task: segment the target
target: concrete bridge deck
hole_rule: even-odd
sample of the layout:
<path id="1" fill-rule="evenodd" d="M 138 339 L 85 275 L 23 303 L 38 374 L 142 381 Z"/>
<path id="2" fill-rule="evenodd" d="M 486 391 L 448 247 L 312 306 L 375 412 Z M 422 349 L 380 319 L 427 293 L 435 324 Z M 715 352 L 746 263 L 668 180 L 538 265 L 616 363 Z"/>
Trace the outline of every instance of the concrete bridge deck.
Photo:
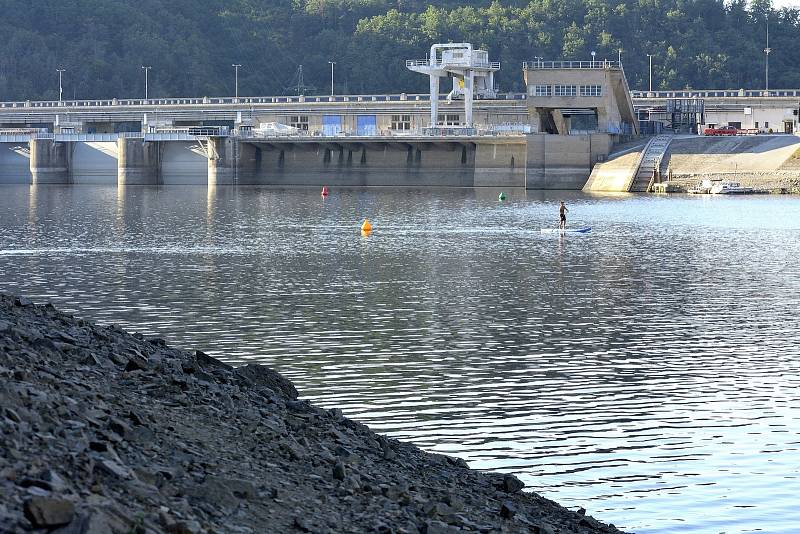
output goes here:
<path id="1" fill-rule="evenodd" d="M 393 114 L 410 114 L 413 128 L 427 125 L 430 106 L 429 94 L 401 94 L 316 96 L 215 97 L 190 97 L 146 99 L 109 99 L 46 101 L 20 101 L 0 102 L 0 127 L 46 126 L 52 129 L 57 122 L 87 134 L 92 127 L 98 133 L 105 123 L 113 131 L 142 131 L 144 123 L 161 124 L 224 122 L 232 124 L 239 122 L 285 122 L 292 114 L 307 114 L 313 116 L 328 114 L 352 115 L 372 114 L 389 116 Z M 667 98 L 704 98 L 707 113 L 743 112 L 744 108 L 771 109 L 797 108 L 800 104 L 800 89 L 780 89 L 767 92 L 756 90 L 727 90 L 631 91 L 633 104 L 638 110 L 663 106 Z M 502 93 L 494 100 L 476 100 L 474 105 L 476 124 L 488 124 L 529 122 L 527 116 L 527 95 L 523 93 Z M 463 106 L 457 102 L 449 103 L 442 101 L 440 113 L 458 113 Z M 115 124 L 123 129 L 113 130 Z"/>

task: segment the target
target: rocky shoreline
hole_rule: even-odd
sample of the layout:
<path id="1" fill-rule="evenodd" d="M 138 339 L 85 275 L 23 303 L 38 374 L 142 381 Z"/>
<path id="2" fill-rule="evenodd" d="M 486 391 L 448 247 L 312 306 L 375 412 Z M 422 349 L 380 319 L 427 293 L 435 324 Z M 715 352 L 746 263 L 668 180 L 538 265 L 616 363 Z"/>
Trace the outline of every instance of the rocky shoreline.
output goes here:
<path id="1" fill-rule="evenodd" d="M 0 295 L 0 533 L 43 531 L 65 534 L 138 533 L 270 533 L 299 532 L 454 533 L 459 532 L 610 533 L 621 532 L 586 515 L 584 511 L 572 512 L 538 495 L 521 491 L 524 485 L 513 476 L 469 470 L 463 460 L 424 452 L 412 445 L 378 435 L 365 426 L 344 417 L 339 409 L 323 410 L 299 399 L 292 382 L 262 365 L 234 368 L 202 353 L 171 348 L 163 340 L 128 334 L 115 326 L 98 326 L 58 311 L 50 305 L 35 305 L 26 298 Z"/>

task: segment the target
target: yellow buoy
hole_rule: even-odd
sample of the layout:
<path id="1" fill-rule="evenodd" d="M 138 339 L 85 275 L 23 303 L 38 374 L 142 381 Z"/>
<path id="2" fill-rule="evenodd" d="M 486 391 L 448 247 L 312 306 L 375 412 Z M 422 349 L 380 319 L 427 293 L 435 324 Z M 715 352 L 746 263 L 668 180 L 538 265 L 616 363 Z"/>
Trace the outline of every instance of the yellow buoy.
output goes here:
<path id="1" fill-rule="evenodd" d="M 369 219 L 365 219 L 361 227 L 362 232 L 371 232 L 372 230 L 372 226 L 368 220 Z"/>

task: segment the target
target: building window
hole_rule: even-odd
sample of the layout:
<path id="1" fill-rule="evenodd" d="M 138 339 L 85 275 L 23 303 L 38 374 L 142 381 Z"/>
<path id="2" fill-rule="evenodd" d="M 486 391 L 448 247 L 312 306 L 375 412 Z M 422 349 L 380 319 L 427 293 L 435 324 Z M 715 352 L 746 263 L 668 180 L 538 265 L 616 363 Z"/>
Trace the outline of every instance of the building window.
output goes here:
<path id="1" fill-rule="evenodd" d="M 534 96 L 552 96 L 552 86 L 548 85 L 535 85 L 534 88 Z"/>
<path id="2" fill-rule="evenodd" d="M 769 128 L 769 122 L 765 121 L 764 124 L 764 128 L 767 129 Z"/>
<path id="3" fill-rule="evenodd" d="M 596 97 L 601 96 L 601 85 L 581 85 L 580 88 L 580 96 L 592 96 Z"/>
<path id="4" fill-rule="evenodd" d="M 393 130 L 411 130 L 411 115 L 391 115 L 391 124 L 390 128 Z"/>
<path id="5" fill-rule="evenodd" d="M 576 96 L 577 92 L 575 85 L 555 85 L 555 96 Z"/>
<path id="6" fill-rule="evenodd" d="M 460 125 L 460 114 L 438 114 L 438 120 L 439 124 L 446 126 L 455 126 Z"/>
<path id="7" fill-rule="evenodd" d="M 754 126 L 756 129 L 759 128 L 759 123 L 757 120 L 754 125 Z"/>
<path id="8" fill-rule="evenodd" d="M 306 115 L 302 115 L 298 116 L 289 116 L 290 127 L 291 126 L 300 130 L 308 131 L 309 127 L 309 117 Z"/>

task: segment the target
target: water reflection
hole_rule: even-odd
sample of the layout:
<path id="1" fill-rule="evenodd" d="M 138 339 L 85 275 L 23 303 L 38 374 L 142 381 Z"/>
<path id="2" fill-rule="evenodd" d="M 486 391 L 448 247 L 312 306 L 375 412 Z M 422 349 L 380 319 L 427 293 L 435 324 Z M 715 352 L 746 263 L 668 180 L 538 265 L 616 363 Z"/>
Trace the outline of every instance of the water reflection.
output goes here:
<path id="1" fill-rule="evenodd" d="M 498 190 L 337 190 L 323 201 L 317 189 L 86 187 L 6 187 L 0 201 L 0 286 L 58 303 L 63 308 L 207 351 L 233 362 L 264 361 L 292 377 L 304 395 L 325 406 L 337 406 L 381 431 L 411 439 L 423 447 L 464 457 L 474 467 L 515 472 L 531 487 L 569 506 L 586 506 L 595 516 L 639 532 L 792 532 L 800 517 L 796 509 L 800 367 L 798 241 L 800 200 L 792 198 L 693 199 L 508 191 L 506 202 L 498 202 Z M 561 198 L 570 206 L 570 224 L 596 228 L 590 236 L 540 235 L 539 228 L 554 227 Z M 376 229 L 365 239 L 358 230 L 365 217 Z"/>

